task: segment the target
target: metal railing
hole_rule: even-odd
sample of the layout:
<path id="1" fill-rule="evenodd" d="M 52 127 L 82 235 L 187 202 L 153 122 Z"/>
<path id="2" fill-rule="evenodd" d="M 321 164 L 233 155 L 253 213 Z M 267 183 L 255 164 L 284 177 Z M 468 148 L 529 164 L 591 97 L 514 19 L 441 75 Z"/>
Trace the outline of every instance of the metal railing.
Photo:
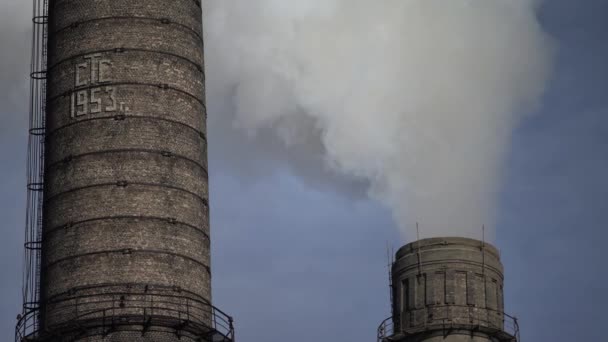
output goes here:
<path id="1" fill-rule="evenodd" d="M 416 311 L 422 317 L 427 316 L 429 310 L 433 310 L 435 314 L 439 310 L 445 309 L 445 314 L 442 319 L 421 320 L 416 324 L 403 327 L 395 327 L 395 319 L 400 320 L 400 317 L 390 317 L 384 320 L 377 329 L 377 341 L 382 342 L 393 341 L 395 336 L 409 336 L 424 332 L 435 331 L 443 332 L 444 336 L 455 330 L 462 330 L 477 331 L 496 338 L 500 341 L 507 341 L 511 342 L 520 341 L 520 333 L 517 318 L 500 311 L 472 306 L 446 305 L 436 305 L 421 309 Z M 460 310 L 458 315 L 449 312 L 453 309 Z"/>
<path id="2" fill-rule="evenodd" d="M 112 285 L 82 288 L 57 296 L 45 303 L 42 328 L 34 331 L 25 327 L 32 324 L 34 316 L 40 314 L 36 308 L 19 320 L 16 341 L 29 341 L 34 339 L 44 341 L 59 336 L 76 336 L 80 338 L 88 336 L 103 336 L 120 331 L 136 331 L 144 335 L 148 332 L 157 331 L 170 331 L 179 336 L 190 335 L 203 341 L 218 342 L 234 342 L 234 327 L 232 318 L 200 297 L 178 288 L 172 287 L 137 285 Z M 19 332 L 28 331 L 27 336 Z"/>

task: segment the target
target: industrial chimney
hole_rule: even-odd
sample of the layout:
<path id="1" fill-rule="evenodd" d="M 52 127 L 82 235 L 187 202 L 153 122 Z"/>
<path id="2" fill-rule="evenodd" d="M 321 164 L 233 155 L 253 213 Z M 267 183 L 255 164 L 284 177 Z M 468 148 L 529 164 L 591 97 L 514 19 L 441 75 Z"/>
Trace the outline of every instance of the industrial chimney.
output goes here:
<path id="1" fill-rule="evenodd" d="M 16 341 L 199 341 L 228 342 L 234 340 L 232 319 L 211 305 L 211 284 L 204 59 L 201 0 L 83 0 L 35 0 L 32 109 L 31 133 L 36 137 L 43 136 L 37 149 L 29 149 L 33 161 L 44 159 L 40 171 L 35 161 L 29 166 L 31 175 L 29 189 L 41 199 L 38 209 L 29 211 L 27 248 L 32 254 L 28 258 L 24 309 L 17 324 Z"/>
<path id="2" fill-rule="evenodd" d="M 504 313 L 503 290 L 503 268 L 498 250 L 490 244 L 467 238 L 450 237 L 423 239 L 406 245 L 398 251 L 391 272 L 392 308 L 393 316 L 384 321 L 378 329 L 378 342 L 417 342 L 426 341 L 459 342 L 464 341 L 487 342 L 518 342 L 519 330 L 517 320 Z"/>

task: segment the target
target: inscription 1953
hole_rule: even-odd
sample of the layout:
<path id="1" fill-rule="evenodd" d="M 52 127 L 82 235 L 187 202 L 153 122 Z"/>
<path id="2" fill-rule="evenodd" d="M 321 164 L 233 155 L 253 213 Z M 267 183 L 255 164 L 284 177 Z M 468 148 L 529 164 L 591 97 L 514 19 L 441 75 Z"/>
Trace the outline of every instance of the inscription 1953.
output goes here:
<path id="1" fill-rule="evenodd" d="M 70 103 L 70 114 L 72 118 L 105 112 L 128 111 L 128 107 L 124 107 L 124 103 L 118 103 L 116 99 L 115 86 L 103 86 L 111 82 L 112 63 L 110 59 L 102 58 L 101 54 L 84 55 L 85 62 L 75 65 L 74 76 L 75 89 L 85 87 L 87 89 L 77 90 L 71 94 Z"/>

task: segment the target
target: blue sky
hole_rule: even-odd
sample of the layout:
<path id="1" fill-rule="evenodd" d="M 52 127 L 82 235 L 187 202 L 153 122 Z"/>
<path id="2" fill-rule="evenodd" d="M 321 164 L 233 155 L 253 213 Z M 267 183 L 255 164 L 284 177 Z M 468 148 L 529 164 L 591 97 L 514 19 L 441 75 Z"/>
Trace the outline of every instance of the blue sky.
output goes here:
<path id="1" fill-rule="evenodd" d="M 214 301 L 216 305 L 235 316 L 238 340 L 278 342 L 288 338 L 293 341 L 374 341 L 376 326 L 389 314 L 386 263 L 386 245 L 388 240 L 396 247 L 403 243 L 387 209 L 365 198 L 359 186 L 351 181 L 322 177 L 323 181 L 317 181 L 279 160 L 267 161 L 257 149 L 246 162 L 228 155 L 236 151 L 250 151 L 244 139 L 228 140 L 210 118 L 209 138 Z M 501 249 L 506 272 L 506 310 L 519 317 L 524 341 L 546 341 L 601 340 L 605 339 L 608 276 L 602 252 L 608 235 L 608 95 L 608 2 L 604 0 L 547 0 L 539 12 L 541 23 L 557 42 L 556 66 L 548 91 L 536 113 L 525 120 L 514 133 L 500 198 L 497 246 Z M 3 0 L 0 4 L 0 41 L 4 48 L 0 50 L 0 214 L 3 219 L 0 243 L 0 340 L 13 339 L 13 325 L 20 306 L 21 266 L 25 196 L 25 169 L 29 10 Z"/>

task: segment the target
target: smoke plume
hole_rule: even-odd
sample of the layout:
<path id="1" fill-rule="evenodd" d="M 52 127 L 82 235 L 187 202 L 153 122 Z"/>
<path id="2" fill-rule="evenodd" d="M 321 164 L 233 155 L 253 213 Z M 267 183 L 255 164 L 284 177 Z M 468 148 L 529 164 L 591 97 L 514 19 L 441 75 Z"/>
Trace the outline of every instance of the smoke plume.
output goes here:
<path id="1" fill-rule="evenodd" d="M 230 94 L 234 113 L 234 125 L 253 140 L 261 134 L 274 134 L 287 146 L 322 144 L 325 164 L 342 174 L 368 180 L 370 195 L 389 206 L 406 237 L 413 238 L 415 221 L 420 222 L 422 237 L 443 235 L 481 237 L 481 225 L 493 226 L 503 161 L 509 146 L 511 132 L 541 96 L 549 71 L 551 46 L 536 17 L 536 1 L 527 0 L 218 0 L 205 2 L 205 17 L 208 95 L 210 103 L 218 93 Z"/>

